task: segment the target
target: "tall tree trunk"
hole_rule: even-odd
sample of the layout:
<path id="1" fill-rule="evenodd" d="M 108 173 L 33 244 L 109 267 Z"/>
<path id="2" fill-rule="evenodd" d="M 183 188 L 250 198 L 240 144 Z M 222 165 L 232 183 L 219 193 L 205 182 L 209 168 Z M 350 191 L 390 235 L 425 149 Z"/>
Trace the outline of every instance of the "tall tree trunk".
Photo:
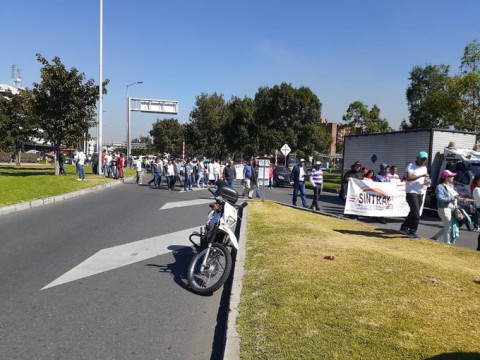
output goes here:
<path id="1" fill-rule="evenodd" d="M 15 149 L 15 161 L 17 166 L 20 166 L 21 164 L 21 149 Z"/>
<path id="2" fill-rule="evenodd" d="M 59 167 L 58 156 L 60 149 L 59 151 L 59 147 L 55 146 L 54 149 L 54 159 L 55 175 L 59 175 Z"/>

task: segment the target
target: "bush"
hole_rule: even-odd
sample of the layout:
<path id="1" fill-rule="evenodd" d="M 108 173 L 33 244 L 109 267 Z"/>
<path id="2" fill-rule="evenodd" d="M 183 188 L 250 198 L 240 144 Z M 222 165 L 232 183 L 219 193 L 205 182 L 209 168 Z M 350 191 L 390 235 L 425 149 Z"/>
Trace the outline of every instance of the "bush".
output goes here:
<path id="1" fill-rule="evenodd" d="M 21 153 L 21 163 L 37 163 L 37 159 L 39 159 L 41 155 L 35 154 L 31 154 Z M 12 152 L 0 152 L 0 162 L 8 163 L 10 161 Z"/>

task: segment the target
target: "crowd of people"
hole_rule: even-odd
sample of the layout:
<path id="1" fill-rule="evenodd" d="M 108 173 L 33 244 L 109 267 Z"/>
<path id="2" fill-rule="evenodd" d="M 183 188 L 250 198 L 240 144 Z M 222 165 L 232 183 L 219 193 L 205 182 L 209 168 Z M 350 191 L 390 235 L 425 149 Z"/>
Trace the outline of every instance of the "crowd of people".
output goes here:
<path id="1" fill-rule="evenodd" d="M 234 161 L 230 160 L 224 165 L 221 160 L 205 161 L 201 159 L 150 158 L 142 157 L 135 160 L 130 159 L 129 166 L 136 169 L 136 184 L 143 184 L 143 175 L 150 172 L 153 176 L 146 184 L 161 187 L 163 178 L 166 189 L 173 190 L 176 186 L 183 187 L 183 191 L 191 191 L 195 187 L 200 189 L 216 183 L 220 179 L 225 181 L 225 185 L 234 189 L 236 179 L 245 187 L 240 194 L 241 198 L 261 197 L 258 178 L 259 168 L 257 160 L 247 160 L 236 165 L 241 165 L 241 171 L 237 171 Z M 344 174 L 339 199 L 346 201 L 348 183 L 351 178 L 375 182 L 405 182 L 406 200 L 410 210 L 399 231 L 411 238 L 419 238 L 417 231 L 420 218 L 420 212 L 424 199 L 424 187 L 430 184 L 430 176 L 427 170 L 428 153 L 420 151 L 415 161 L 407 165 L 405 177 L 399 178 L 397 165 L 380 164 L 378 172 L 366 168 L 358 161 L 351 165 L 351 169 Z M 292 204 L 297 207 L 297 199 L 300 194 L 303 207 L 320 211 L 319 200 L 323 185 L 323 176 L 322 163 L 317 161 L 309 173 L 306 167 L 304 159 L 300 159 L 299 164 L 293 167 L 289 181 L 293 186 Z M 453 210 L 457 208 L 459 195 L 452 184 L 456 173 L 446 169 L 440 175 L 439 183 L 435 189 L 439 216 L 444 226 L 431 238 L 437 240 L 442 237 L 446 244 L 450 244 L 455 241 L 456 222 L 452 216 Z M 123 181 L 127 164 L 125 154 L 114 151 L 103 151 L 101 158 L 101 166 L 105 176 Z M 98 156 L 93 155 L 91 159 L 87 158 L 80 147 L 74 157 L 79 182 L 85 180 L 84 164 L 91 160 L 93 172 L 97 173 Z M 480 174 L 475 176 L 471 188 L 476 210 L 473 214 L 473 229 L 478 231 L 480 219 Z M 305 183 L 308 178 L 313 190 L 313 199 L 311 205 L 307 204 Z M 273 171 L 273 163 L 269 170 L 269 182 L 268 187 L 272 189 Z M 59 154 L 60 174 L 66 174 L 63 166 L 64 158 Z M 378 217 L 379 222 L 386 223 L 386 218 Z M 359 216 L 351 216 L 357 220 Z"/>
<path id="2" fill-rule="evenodd" d="M 381 163 L 379 172 L 375 174 L 373 170 L 364 168 L 359 161 L 355 162 L 342 178 L 342 188 L 338 197 L 345 202 L 350 178 L 376 182 L 405 182 L 406 200 L 409 207 L 409 213 L 401 225 L 400 232 L 411 238 L 421 238 L 417 233 L 420 217 L 420 210 L 424 201 L 425 194 L 424 188 L 432 183 L 427 168 L 428 153 L 421 150 L 414 162 L 407 164 L 405 175 L 401 180 L 397 173 L 398 166 Z M 438 214 L 443 223 L 443 227 L 430 239 L 435 240 L 443 239 L 446 244 L 453 244 L 459 235 L 459 228 L 464 222 L 469 230 L 478 231 L 480 214 L 480 174 L 475 175 L 470 189 L 474 203 L 473 222 L 465 211 L 459 207 L 458 201 L 460 196 L 453 184 L 456 174 L 447 168 L 440 173 L 439 182 L 435 188 L 435 194 L 437 202 Z M 386 223 L 385 218 L 378 218 L 379 222 Z M 457 220 L 455 212 L 460 213 Z M 351 218 L 357 219 L 358 215 Z"/>
<path id="3" fill-rule="evenodd" d="M 191 191 L 195 187 L 200 189 L 205 188 L 209 185 L 215 185 L 219 179 L 224 180 L 226 186 L 235 189 L 235 181 L 238 180 L 245 187 L 239 197 L 245 197 L 252 198 L 254 192 L 257 197 L 260 197 L 260 192 L 258 184 L 258 163 L 254 160 L 247 160 L 237 165 L 241 165 L 240 169 L 242 176 L 238 174 L 236 166 L 233 160 L 230 160 L 224 165 L 221 160 L 204 161 L 203 159 L 187 159 L 163 158 L 157 157 L 153 159 L 144 158 L 133 160 L 132 165 L 136 171 L 136 184 L 143 184 L 143 174 L 152 172 L 153 177 L 148 181 L 147 185 L 152 185 L 156 187 L 161 187 L 163 177 L 167 189 L 172 190 L 178 185 L 185 191 Z M 271 176 L 269 185 L 271 188 L 271 178 L 273 178 L 273 165 L 270 171 Z"/>
<path id="4" fill-rule="evenodd" d="M 429 175 L 426 167 L 428 156 L 427 152 L 421 151 L 414 162 L 408 164 L 406 168 L 406 174 L 401 180 L 398 174 L 398 167 L 395 165 L 390 165 L 386 163 L 380 163 L 379 172 L 375 173 L 372 169 L 367 169 L 358 161 L 351 165 L 350 170 L 345 173 L 342 179 L 342 185 L 339 197 L 341 200 L 346 201 L 349 180 L 352 178 L 365 181 L 378 182 L 405 182 L 406 196 L 406 201 L 410 209 L 405 221 L 401 224 L 400 232 L 412 238 L 419 238 L 417 231 L 420 218 L 420 211 L 423 201 L 423 189 L 425 185 L 429 185 L 430 181 Z M 387 220 L 383 217 L 379 217 L 378 221 L 385 224 Z M 352 218 L 356 219 L 359 217 L 354 215 Z"/>
<path id="5" fill-rule="evenodd" d="M 162 187 L 162 177 L 165 181 L 165 185 L 168 190 L 173 190 L 177 184 L 184 187 L 185 191 L 190 190 L 194 187 L 201 188 L 206 188 L 208 184 L 213 185 L 217 180 L 223 176 L 223 171 L 226 166 L 219 161 L 215 160 L 206 162 L 204 160 L 190 159 L 185 160 L 165 157 L 163 159 L 159 157 L 148 159 L 144 157 L 132 161 L 130 165 L 136 169 L 136 184 L 143 184 L 142 180 L 145 173 L 152 173 L 152 177 L 147 184 L 157 187 Z"/>

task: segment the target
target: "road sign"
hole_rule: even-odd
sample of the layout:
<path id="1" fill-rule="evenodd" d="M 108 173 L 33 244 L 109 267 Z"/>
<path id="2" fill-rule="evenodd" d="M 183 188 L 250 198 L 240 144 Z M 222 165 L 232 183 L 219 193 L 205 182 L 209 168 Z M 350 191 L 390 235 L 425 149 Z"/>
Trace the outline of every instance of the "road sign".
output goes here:
<path id="1" fill-rule="evenodd" d="M 289 154 L 291 150 L 289 146 L 287 145 L 289 144 L 284 144 L 284 146 L 280 149 L 283 155 L 287 156 Z"/>
<path id="2" fill-rule="evenodd" d="M 268 159 L 260 159 L 259 162 L 259 166 L 258 179 L 261 180 L 268 180 L 269 178 L 269 174 L 270 160 Z"/>
<path id="3" fill-rule="evenodd" d="M 269 167 L 270 165 L 270 160 L 268 159 L 259 159 L 259 167 Z"/>

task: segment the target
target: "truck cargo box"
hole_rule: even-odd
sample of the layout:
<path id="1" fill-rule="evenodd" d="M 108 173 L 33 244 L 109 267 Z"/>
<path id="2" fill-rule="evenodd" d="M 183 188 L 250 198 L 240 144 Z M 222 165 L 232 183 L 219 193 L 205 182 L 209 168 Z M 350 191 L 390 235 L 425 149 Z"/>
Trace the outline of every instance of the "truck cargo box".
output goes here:
<path id="1" fill-rule="evenodd" d="M 377 173 L 380 171 L 380 164 L 385 163 L 398 166 L 398 175 L 403 178 L 407 164 L 414 161 L 420 151 L 426 151 L 429 156 L 427 166 L 432 176 L 432 181 L 435 177 L 434 174 L 438 172 L 440 165 L 443 160 L 443 156 L 444 148 L 448 146 L 449 142 L 454 141 L 457 148 L 462 148 L 471 149 L 475 143 L 477 134 L 466 132 L 438 129 L 415 129 L 411 130 L 372 134 L 349 135 L 344 138 L 343 174 L 350 169 L 350 166 L 356 161 L 360 161 L 365 168 L 370 169 Z"/>

